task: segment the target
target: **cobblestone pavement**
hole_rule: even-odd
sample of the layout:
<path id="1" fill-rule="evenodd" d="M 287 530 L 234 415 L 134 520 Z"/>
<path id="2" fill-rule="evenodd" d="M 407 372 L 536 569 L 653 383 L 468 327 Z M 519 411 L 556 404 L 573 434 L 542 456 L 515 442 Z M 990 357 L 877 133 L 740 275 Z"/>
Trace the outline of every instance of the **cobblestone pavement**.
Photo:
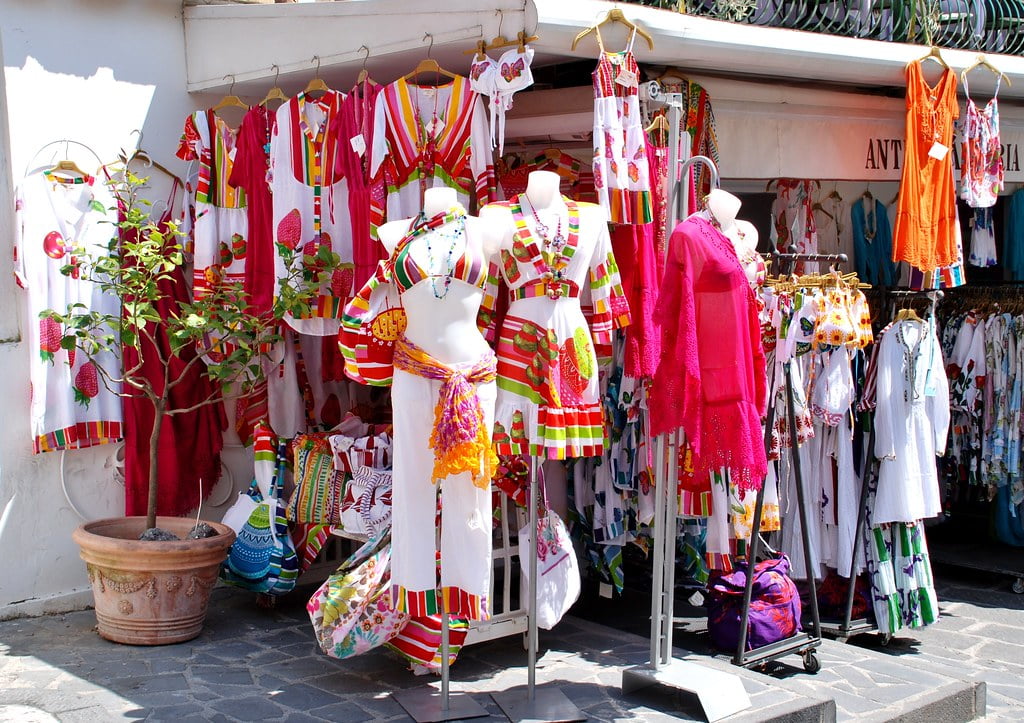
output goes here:
<path id="1" fill-rule="evenodd" d="M 92 611 L 0 622 L 0 720 L 43 721 L 173 720 L 178 721 L 334 721 L 409 720 L 390 693 L 434 683 L 436 678 L 415 677 L 390 655 L 380 650 L 346 662 L 329 659 L 316 648 L 303 602 L 312 589 L 296 592 L 271 611 L 256 608 L 251 594 L 229 588 L 216 589 L 205 631 L 196 641 L 170 646 L 143 648 L 112 644 L 96 636 Z M 707 639 L 698 622 L 683 627 L 677 638 L 678 654 L 740 675 L 755 707 L 737 716 L 737 720 L 965 720 L 973 716 L 979 693 L 975 680 L 987 683 L 988 720 L 1024 720 L 1024 596 L 1011 594 L 1005 580 L 953 580 L 939 583 L 943 619 L 933 627 L 897 637 L 884 649 L 875 636 L 866 636 L 849 645 L 826 640 L 820 651 L 823 668 L 815 677 L 805 674 L 796 658 L 771 666 L 770 675 L 736 669 L 722 659 L 699 655 Z M 699 708 L 691 697 L 657 689 L 623 698 L 620 687 L 622 668 L 648 659 L 648 640 L 624 629 L 614 630 L 574 616 L 550 632 L 542 632 L 538 683 L 557 686 L 593 721 L 701 720 Z M 471 693 L 492 715 L 477 720 L 505 720 L 487 694 L 526 684 L 525 655 L 518 637 L 467 647 L 453 670 L 453 690 Z M 618 628 L 646 629 L 646 610 L 634 600 L 630 609 L 621 610 L 606 600 L 605 609 L 633 623 Z"/>

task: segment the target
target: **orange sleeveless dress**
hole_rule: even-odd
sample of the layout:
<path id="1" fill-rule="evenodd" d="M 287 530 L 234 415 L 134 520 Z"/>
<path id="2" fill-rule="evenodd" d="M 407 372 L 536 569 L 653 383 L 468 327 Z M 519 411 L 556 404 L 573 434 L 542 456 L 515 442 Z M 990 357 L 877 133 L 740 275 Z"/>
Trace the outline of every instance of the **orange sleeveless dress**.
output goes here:
<path id="1" fill-rule="evenodd" d="M 959 115 L 956 74 L 948 68 L 934 87 L 927 85 L 919 59 L 910 63 L 906 68 L 907 86 L 906 147 L 896 215 L 893 242 L 893 261 L 905 261 L 924 272 L 953 264 L 957 258 L 956 229 L 956 204 L 952 154 L 953 122 Z M 949 149 L 941 160 L 930 156 L 929 152 L 936 141 Z"/>

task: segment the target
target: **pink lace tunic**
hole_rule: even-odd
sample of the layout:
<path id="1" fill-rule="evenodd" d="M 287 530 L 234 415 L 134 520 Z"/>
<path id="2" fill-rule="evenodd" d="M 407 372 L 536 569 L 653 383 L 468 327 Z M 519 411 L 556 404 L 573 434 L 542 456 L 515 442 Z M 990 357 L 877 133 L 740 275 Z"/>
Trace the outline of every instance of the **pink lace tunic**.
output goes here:
<path id="1" fill-rule="evenodd" d="M 766 375 L 756 300 L 730 241 L 717 230 L 703 214 L 695 214 L 677 226 L 670 239 L 665 272 L 655 318 L 661 328 L 662 350 L 649 401 L 651 433 L 655 435 L 682 428 L 692 449 L 695 474 L 728 467 L 740 489 L 759 489 L 768 470 L 760 420 L 766 405 Z"/>

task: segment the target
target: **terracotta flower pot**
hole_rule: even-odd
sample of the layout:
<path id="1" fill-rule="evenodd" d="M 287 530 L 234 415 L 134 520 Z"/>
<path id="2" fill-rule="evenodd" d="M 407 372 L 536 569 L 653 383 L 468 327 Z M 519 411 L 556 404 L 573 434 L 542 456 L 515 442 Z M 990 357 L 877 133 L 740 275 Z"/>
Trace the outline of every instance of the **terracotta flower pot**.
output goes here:
<path id="1" fill-rule="evenodd" d="M 99 632 L 102 637 L 117 642 L 139 645 L 159 645 L 187 641 L 200 634 L 206 614 L 210 592 L 217 582 L 219 569 L 235 537 L 233 530 L 220 523 L 208 523 L 218 532 L 216 536 L 204 539 L 161 542 L 139 541 L 138 537 L 145 528 L 145 516 L 102 519 L 81 525 L 73 532 L 73 538 L 81 549 L 93 591 Z M 194 519 L 158 517 L 157 526 L 184 538 L 195 523 Z"/>

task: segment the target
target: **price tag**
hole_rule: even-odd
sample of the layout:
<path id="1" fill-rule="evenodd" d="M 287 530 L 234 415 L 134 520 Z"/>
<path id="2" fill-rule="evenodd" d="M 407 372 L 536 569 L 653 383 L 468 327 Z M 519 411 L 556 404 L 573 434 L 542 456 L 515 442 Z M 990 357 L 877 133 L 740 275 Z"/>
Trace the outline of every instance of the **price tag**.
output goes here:
<path id="1" fill-rule="evenodd" d="M 446 125 L 444 121 L 439 118 L 435 118 L 428 124 L 426 129 L 429 136 L 435 139 L 439 138 Z"/>
<path id="2" fill-rule="evenodd" d="M 638 74 L 632 71 L 624 68 L 619 71 L 615 79 L 615 82 L 628 88 L 633 88 L 638 87 Z"/>
<path id="3" fill-rule="evenodd" d="M 599 584 L 599 596 L 605 598 L 613 598 L 613 590 L 611 585 L 603 582 Z"/>
<path id="4" fill-rule="evenodd" d="M 929 370 L 926 377 L 924 392 L 926 396 L 933 397 L 937 395 L 937 386 L 930 369 Z"/>
<path id="5" fill-rule="evenodd" d="M 950 149 L 936 140 L 931 147 L 928 153 L 929 156 L 938 160 L 944 160 Z"/>
<path id="6" fill-rule="evenodd" d="M 366 147 L 366 142 L 364 137 L 362 134 L 358 134 L 350 139 L 351 146 L 354 152 L 361 156 L 365 155 Z"/>

